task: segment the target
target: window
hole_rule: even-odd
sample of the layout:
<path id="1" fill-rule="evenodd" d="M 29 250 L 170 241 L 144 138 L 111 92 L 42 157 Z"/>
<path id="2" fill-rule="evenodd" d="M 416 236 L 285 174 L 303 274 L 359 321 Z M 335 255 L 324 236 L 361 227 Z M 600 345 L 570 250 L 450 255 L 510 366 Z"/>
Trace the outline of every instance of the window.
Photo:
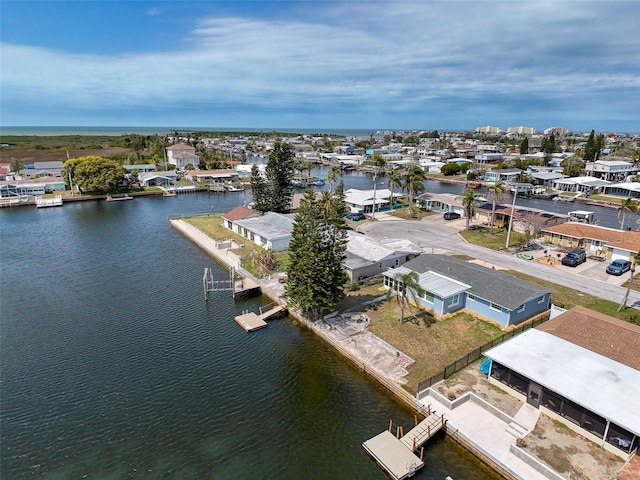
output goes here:
<path id="1" fill-rule="evenodd" d="M 459 301 L 459 294 L 457 294 L 447 298 L 446 303 L 447 307 L 458 305 Z"/>
<path id="2" fill-rule="evenodd" d="M 537 302 L 539 304 L 543 303 L 545 300 L 545 295 L 544 295 L 540 297 L 539 298 Z"/>
<path id="3" fill-rule="evenodd" d="M 399 264 L 399 260 L 397 257 L 395 260 L 395 266 L 396 268 Z"/>
<path id="4" fill-rule="evenodd" d="M 425 291 L 424 294 L 424 299 L 429 303 L 433 303 L 435 298 L 433 293 Z"/>
<path id="5" fill-rule="evenodd" d="M 502 312 L 502 307 L 499 305 L 492 303 L 491 302 L 490 307 L 491 309 L 500 312 Z"/>
<path id="6" fill-rule="evenodd" d="M 467 299 L 471 301 L 475 301 L 476 297 L 475 296 L 471 294 L 467 294 Z"/>
<path id="7" fill-rule="evenodd" d="M 521 313 L 525 311 L 525 304 L 524 304 L 519 307 L 518 308 L 516 311 L 517 313 Z"/>

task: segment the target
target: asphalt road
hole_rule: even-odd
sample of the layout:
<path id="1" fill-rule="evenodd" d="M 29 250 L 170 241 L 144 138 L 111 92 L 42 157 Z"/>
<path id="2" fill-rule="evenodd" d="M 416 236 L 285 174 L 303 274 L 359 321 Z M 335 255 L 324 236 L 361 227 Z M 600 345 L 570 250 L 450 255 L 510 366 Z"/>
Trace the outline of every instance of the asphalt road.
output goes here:
<path id="1" fill-rule="evenodd" d="M 365 223 L 359 227 L 357 231 L 378 239 L 389 239 L 406 238 L 419 246 L 427 253 L 443 253 L 464 254 L 507 269 L 517 271 L 558 284 L 567 286 L 586 294 L 620 303 L 624 297 L 626 289 L 615 284 L 600 280 L 591 275 L 587 276 L 587 269 L 583 268 L 573 269 L 566 267 L 559 268 L 521 259 L 512 254 L 499 252 L 475 245 L 466 243 L 458 233 L 459 229 L 446 224 L 442 220 L 427 216 L 423 221 L 388 220 Z M 640 293 L 632 290 L 627 305 L 640 310 Z M 611 280 L 604 274 L 602 280 Z M 623 276 L 628 279 L 628 273 Z"/>

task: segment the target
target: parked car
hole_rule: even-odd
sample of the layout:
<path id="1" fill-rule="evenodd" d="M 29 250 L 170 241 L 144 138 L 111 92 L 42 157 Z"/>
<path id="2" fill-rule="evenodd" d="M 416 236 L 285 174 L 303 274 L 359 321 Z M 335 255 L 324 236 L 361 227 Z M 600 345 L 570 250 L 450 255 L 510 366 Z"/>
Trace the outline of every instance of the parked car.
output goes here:
<path id="1" fill-rule="evenodd" d="M 621 275 L 631 269 L 631 262 L 626 260 L 615 260 L 607 266 L 606 271 L 607 274 L 616 275 Z"/>
<path id="2" fill-rule="evenodd" d="M 561 263 L 566 266 L 575 267 L 585 262 L 586 260 L 586 251 L 582 248 L 572 250 L 563 257 Z"/>
<path id="3" fill-rule="evenodd" d="M 353 221 L 357 221 L 365 219 L 365 215 L 360 213 L 354 212 L 346 214 L 346 218 Z"/>
<path id="4" fill-rule="evenodd" d="M 449 211 L 444 213 L 443 218 L 446 220 L 453 220 L 458 219 L 462 216 L 459 213 L 451 211 Z"/>

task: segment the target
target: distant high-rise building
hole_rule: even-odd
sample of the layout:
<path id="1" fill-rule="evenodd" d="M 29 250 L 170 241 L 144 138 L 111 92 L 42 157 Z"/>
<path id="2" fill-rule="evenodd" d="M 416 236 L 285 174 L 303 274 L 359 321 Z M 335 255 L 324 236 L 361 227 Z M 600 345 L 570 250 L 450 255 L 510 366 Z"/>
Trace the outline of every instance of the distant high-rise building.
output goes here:
<path id="1" fill-rule="evenodd" d="M 568 129 L 561 127 L 551 127 L 544 130 L 544 135 L 549 135 L 553 134 L 555 136 L 566 136 L 570 134 L 571 133 Z"/>
<path id="2" fill-rule="evenodd" d="M 499 127 L 491 126 L 484 126 L 480 127 L 477 127 L 475 130 L 476 133 L 495 134 L 503 133 L 502 132 L 502 131 Z"/>
<path id="3" fill-rule="evenodd" d="M 518 126 L 520 127 L 510 127 L 507 129 L 507 133 L 511 134 L 528 135 L 532 135 L 536 133 L 536 129 L 532 127 Z"/>

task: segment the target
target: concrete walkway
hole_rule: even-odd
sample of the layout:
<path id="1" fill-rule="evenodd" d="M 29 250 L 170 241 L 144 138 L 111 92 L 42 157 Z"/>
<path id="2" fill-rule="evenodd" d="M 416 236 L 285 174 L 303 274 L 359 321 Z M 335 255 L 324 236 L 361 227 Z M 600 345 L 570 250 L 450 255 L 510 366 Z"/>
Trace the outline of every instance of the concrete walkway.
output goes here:
<path id="1" fill-rule="evenodd" d="M 521 449 L 515 446 L 516 439 L 526 435 L 525 431 L 533 430 L 538 416 L 532 416 L 528 408 L 521 407 L 522 415 L 518 412 L 516 416 L 512 418 L 497 409 L 472 393 L 468 393 L 454 401 L 450 401 L 435 391 L 429 389 L 429 395 L 419 401 L 425 407 L 429 406 L 438 414 L 444 414 L 447 424 L 447 431 L 452 437 L 469 444 L 484 454 L 493 462 L 511 474 L 516 478 L 526 480 L 547 480 L 552 479 L 559 480 L 563 478 L 541 463 Z M 520 422 L 527 423 L 523 426 Z M 520 436 L 517 432 L 523 432 Z"/>

